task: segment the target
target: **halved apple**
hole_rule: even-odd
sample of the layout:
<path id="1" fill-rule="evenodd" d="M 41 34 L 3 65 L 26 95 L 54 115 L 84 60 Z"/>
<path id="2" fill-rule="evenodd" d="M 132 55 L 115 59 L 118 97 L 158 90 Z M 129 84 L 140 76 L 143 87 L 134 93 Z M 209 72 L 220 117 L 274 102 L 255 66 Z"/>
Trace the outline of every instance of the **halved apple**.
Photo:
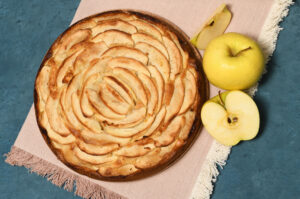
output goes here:
<path id="1" fill-rule="evenodd" d="M 228 91 L 218 95 L 206 102 L 203 106 L 201 112 L 201 118 L 204 125 L 207 131 L 218 141 L 223 144 L 228 146 L 232 146 L 238 144 L 242 140 L 249 140 L 254 138 L 257 134 L 259 130 L 260 118 L 258 109 L 255 103 L 251 97 L 245 93 L 241 91 Z"/>
<path id="2" fill-rule="evenodd" d="M 204 25 L 198 33 L 191 39 L 191 43 L 195 45 L 198 49 L 203 50 L 204 50 L 210 41 L 218 36 L 222 35 L 225 31 L 231 20 L 232 15 L 230 11 L 228 9 L 226 5 L 227 4 L 222 4 L 217 8 L 212 17 L 209 18 L 204 24 Z"/>

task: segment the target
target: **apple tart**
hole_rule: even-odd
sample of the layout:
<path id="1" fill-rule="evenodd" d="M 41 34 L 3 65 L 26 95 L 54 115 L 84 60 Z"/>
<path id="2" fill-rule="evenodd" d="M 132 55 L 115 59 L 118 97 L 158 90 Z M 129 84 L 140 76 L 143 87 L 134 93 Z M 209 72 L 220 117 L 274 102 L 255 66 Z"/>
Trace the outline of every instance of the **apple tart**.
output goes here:
<path id="1" fill-rule="evenodd" d="M 35 105 L 38 124 L 42 133 L 48 144 L 60 160 L 73 169 L 86 175 L 100 179 L 129 179 L 134 176 L 141 176 L 167 166 L 177 158 L 188 146 L 196 136 L 201 125 L 199 114 L 200 107 L 207 98 L 208 94 L 207 81 L 203 74 L 199 53 L 190 45 L 187 38 L 180 30 L 164 20 L 149 14 L 132 11 L 117 10 L 103 13 L 89 17 L 78 22 L 65 31 L 54 43 L 46 54 L 36 78 L 35 87 Z"/>

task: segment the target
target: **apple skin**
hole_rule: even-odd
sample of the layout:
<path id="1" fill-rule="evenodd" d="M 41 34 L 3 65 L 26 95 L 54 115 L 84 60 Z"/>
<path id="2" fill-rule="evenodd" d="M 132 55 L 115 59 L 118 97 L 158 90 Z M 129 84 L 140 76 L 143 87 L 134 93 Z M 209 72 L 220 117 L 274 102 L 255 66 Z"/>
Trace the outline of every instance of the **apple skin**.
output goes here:
<path id="1" fill-rule="evenodd" d="M 236 90 L 234 91 L 227 91 L 220 94 L 212 98 L 205 103 L 202 108 L 201 113 L 201 119 L 205 128 L 210 134 L 215 139 L 222 144 L 228 146 L 233 146 L 237 144 L 242 140 L 250 140 L 256 137 L 259 131 L 260 121 L 259 112 L 257 107 L 255 103 L 251 97 L 247 94 L 241 91 Z M 228 118 L 234 119 L 234 117 L 238 118 L 236 122 L 228 123 Z M 222 102 L 220 99 L 221 96 Z"/>
<path id="2" fill-rule="evenodd" d="M 208 45 L 204 53 L 203 62 L 204 70 L 207 76 L 209 81 L 216 86 L 223 89 L 230 90 L 242 90 L 247 89 L 254 85 L 260 78 L 264 69 L 265 63 L 263 54 L 261 49 L 257 43 L 250 38 L 238 33 L 226 33 L 212 40 Z"/>
<path id="3" fill-rule="evenodd" d="M 226 91 L 222 93 L 220 93 L 220 94 L 220 98 L 219 96 L 219 95 L 217 95 L 207 101 L 208 102 L 212 102 L 217 103 L 221 105 L 223 104 L 221 102 L 220 99 L 221 96 L 222 101 L 225 102 L 226 100 L 226 98 L 230 91 Z"/>

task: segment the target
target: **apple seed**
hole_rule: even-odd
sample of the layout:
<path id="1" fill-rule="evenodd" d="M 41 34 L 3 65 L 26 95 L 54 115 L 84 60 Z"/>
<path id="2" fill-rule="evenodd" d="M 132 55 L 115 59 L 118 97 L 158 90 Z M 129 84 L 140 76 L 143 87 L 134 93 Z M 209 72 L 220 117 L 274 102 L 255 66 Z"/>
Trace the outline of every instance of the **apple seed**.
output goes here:
<path id="1" fill-rule="evenodd" d="M 229 116 L 227 119 L 227 122 L 230 124 L 232 122 Z"/>
<path id="2" fill-rule="evenodd" d="M 238 118 L 237 117 L 233 117 L 233 122 L 237 122 L 238 120 Z"/>
<path id="3" fill-rule="evenodd" d="M 230 124 L 236 123 L 238 120 L 238 118 L 234 116 L 231 120 L 231 118 L 229 115 L 227 118 L 227 122 Z"/>

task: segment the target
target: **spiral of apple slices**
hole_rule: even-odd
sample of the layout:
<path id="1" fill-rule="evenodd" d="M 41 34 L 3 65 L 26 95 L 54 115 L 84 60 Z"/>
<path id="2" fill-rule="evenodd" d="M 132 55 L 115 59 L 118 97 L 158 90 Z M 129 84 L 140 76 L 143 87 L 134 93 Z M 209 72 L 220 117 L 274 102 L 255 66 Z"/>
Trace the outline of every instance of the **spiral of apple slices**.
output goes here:
<path id="1" fill-rule="evenodd" d="M 189 55 L 182 48 L 176 36 L 164 26 L 131 14 L 114 14 L 90 18 L 75 25 L 53 44 L 50 55 L 45 61 L 37 77 L 36 83 L 38 116 L 39 124 L 45 129 L 53 147 L 62 155 L 64 160 L 70 164 L 88 171 L 94 171 L 103 176 L 127 176 L 156 166 L 170 159 L 181 146 L 185 143 L 195 118 L 196 103 L 199 97 L 196 86 L 197 78 L 197 73 L 193 67 L 189 65 Z"/>

